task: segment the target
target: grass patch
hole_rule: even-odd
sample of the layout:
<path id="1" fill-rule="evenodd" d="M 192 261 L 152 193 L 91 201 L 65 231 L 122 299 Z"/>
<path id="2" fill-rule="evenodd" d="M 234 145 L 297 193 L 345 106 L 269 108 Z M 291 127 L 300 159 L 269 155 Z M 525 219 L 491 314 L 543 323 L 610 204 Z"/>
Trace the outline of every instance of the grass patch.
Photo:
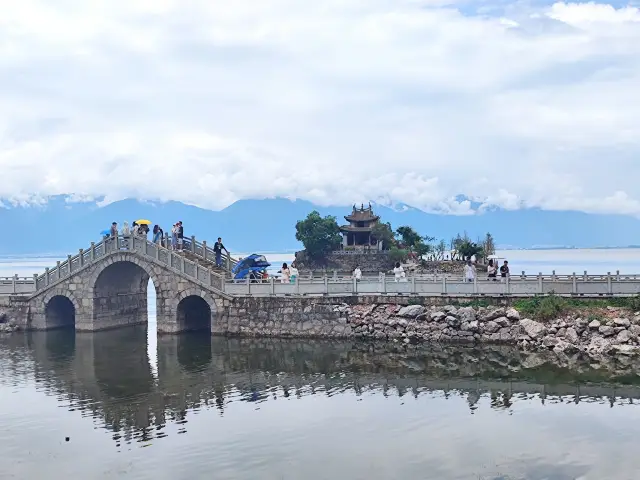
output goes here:
<path id="1" fill-rule="evenodd" d="M 640 311 L 640 296 L 588 300 L 584 299 L 570 298 L 561 297 L 553 294 L 549 294 L 551 295 L 517 300 L 513 305 L 518 311 L 530 317 L 545 320 L 551 320 L 577 310 L 593 310 L 604 309 L 608 307 L 624 308 L 633 311 Z M 595 313 L 589 316 L 596 317 Z"/>

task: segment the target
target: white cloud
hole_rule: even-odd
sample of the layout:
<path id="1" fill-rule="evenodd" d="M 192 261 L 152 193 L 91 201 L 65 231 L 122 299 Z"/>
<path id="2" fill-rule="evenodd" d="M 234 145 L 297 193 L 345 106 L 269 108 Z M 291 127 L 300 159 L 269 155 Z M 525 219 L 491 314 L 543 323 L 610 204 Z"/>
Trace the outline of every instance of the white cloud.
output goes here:
<path id="1" fill-rule="evenodd" d="M 424 0 L 331 0 L 304 3 L 294 0 L 182 0 L 94 0 L 88 1 L 0 0 L 0 165 L 2 169 L 0 197 L 21 201 L 59 193 L 115 199 L 131 196 L 178 200 L 219 209 L 238 199 L 277 196 L 302 198 L 321 204 L 347 204 L 368 199 L 458 214 L 470 214 L 472 203 L 455 199 L 461 194 L 481 203 L 513 209 L 529 206 L 640 215 L 640 203 L 635 180 L 640 171 L 640 13 L 637 8 L 588 3 L 490 5 Z"/>

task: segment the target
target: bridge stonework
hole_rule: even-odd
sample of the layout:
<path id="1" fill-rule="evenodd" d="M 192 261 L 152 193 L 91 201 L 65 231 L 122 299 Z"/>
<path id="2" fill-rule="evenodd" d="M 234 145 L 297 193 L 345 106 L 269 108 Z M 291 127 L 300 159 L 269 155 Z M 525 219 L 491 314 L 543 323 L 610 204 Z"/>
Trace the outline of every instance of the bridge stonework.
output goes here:
<path id="1" fill-rule="evenodd" d="M 194 281 L 162 265 L 132 252 L 119 252 L 104 257 L 86 266 L 35 294 L 29 299 L 30 317 L 28 328 L 36 330 L 45 330 L 66 326 L 70 316 L 75 313 L 75 327 L 77 331 L 96 331 L 146 323 L 148 314 L 147 293 L 150 278 L 156 292 L 156 306 L 157 330 L 161 333 L 172 333 L 200 329 L 213 330 L 218 312 L 222 307 L 222 299 Z"/>

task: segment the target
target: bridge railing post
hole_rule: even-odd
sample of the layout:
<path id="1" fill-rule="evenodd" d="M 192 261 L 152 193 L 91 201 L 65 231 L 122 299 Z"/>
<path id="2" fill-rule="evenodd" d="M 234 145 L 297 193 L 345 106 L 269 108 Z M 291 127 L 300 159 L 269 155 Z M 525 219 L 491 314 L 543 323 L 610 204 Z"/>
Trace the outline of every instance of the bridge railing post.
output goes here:
<path id="1" fill-rule="evenodd" d="M 447 294 L 447 281 L 446 276 L 443 276 L 442 279 L 442 294 L 445 295 Z"/>
<path id="2" fill-rule="evenodd" d="M 181 273 L 185 273 L 185 263 L 186 259 L 183 257 L 179 257 L 180 261 L 180 269 Z"/>
<path id="3" fill-rule="evenodd" d="M 329 285 L 328 278 L 326 274 L 323 275 L 324 289 L 324 294 L 327 295 L 328 295 L 329 291 Z"/>
<path id="4" fill-rule="evenodd" d="M 473 292 L 475 296 L 476 294 L 477 296 L 478 292 L 477 275 L 475 275 L 473 279 Z"/>
<path id="5" fill-rule="evenodd" d="M 169 240 L 169 235 L 170 234 L 166 233 L 164 235 L 164 244 L 165 248 L 170 249 L 171 249 L 171 246 Z"/>
<path id="6" fill-rule="evenodd" d="M 619 282 L 620 280 L 620 272 L 618 269 L 616 272 L 616 282 Z"/>
<path id="7" fill-rule="evenodd" d="M 275 280 L 273 276 L 271 276 L 270 278 L 269 276 L 270 287 L 270 291 L 271 295 L 275 295 Z"/>
<path id="8" fill-rule="evenodd" d="M 385 273 L 381 273 L 380 277 L 381 287 L 381 293 L 385 293 L 387 292 L 386 279 L 386 275 Z"/>
<path id="9" fill-rule="evenodd" d="M 195 254 L 196 252 L 196 238 L 195 236 L 191 236 L 191 252 Z"/>
<path id="10" fill-rule="evenodd" d="M 142 240 L 143 242 L 143 252 L 146 257 L 148 254 L 148 245 L 149 243 L 147 239 L 146 238 Z"/>
<path id="11" fill-rule="evenodd" d="M 505 294 L 510 294 L 510 276 L 508 273 L 505 278 Z"/>
<path id="12" fill-rule="evenodd" d="M 246 279 L 247 291 L 247 295 L 250 295 L 251 293 L 251 285 L 249 276 L 247 276 Z"/>
<path id="13" fill-rule="evenodd" d="M 81 247 L 79 250 L 79 265 L 80 267 L 84 266 L 84 251 Z"/>
<path id="14" fill-rule="evenodd" d="M 69 255 L 67 257 L 68 271 L 69 276 L 72 272 L 72 257 L 73 256 Z"/>
<path id="15" fill-rule="evenodd" d="M 36 292 L 38 289 L 38 276 L 37 274 L 33 274 L 33 279 Z"/>
<path id="16" fill-rule="evenodd" d="M 577 273 L 573 272 L 572 279 L 572 294 L 575 295 L 578 293 L 577 290 L 577 283 L 576 274 Z"/>
<path id="17" fill-rule="evenodd" d="M 90 260 L 92 263 L 95 259 L 95 242 L 91 242 L 90 251 Z"/>
<path id="18" fill-rule="evenodd" d="M 607 272 L 607 294 L 610 295 L 612 294 L 612 280 L 611 273 L 609 272 Z"/>
<path id="19" fill-rule="evenodd" d="M 588 281 L 588 275 L 586 269 L 583 273 L 583 281 L 586 282 Z"/>
<path id="20" fill-rule="evenodd" d="M 57 261 L 57 279 L 60 280 L 61 278 L 61 270 L 60 265 L 61 267 L 61 262 L 59 261 Z"/>
<path id="21" fill-rule="evenodd" d="M 543 294 L 544 291 L 543 286 L 543 277 L 542 272 L 539 272 L 538 277 L 538 292 L 539 294 Z"/>
<path id="22" fill-rule="evenodd" d="M 207 244 L 206 240 L 202 242 L 203 255 L 202 256 L 205 261 L 207 260 Z"/>
<path id="23" fill-rule="evenodd" d="M 554 271 L 553 269 L 552 274 L 552 282 L 556 282 L 557 281 L 555 269 Z"/>
<path id="24" fill-rule="evenodd" d="M 357 285 L 357 280 L 354 276 L 352 279 L 352 292 L 353 294 L 357 294 L 358 290 Z"/>
<path id="25" fill-rule="evenodd" d="M 17 284 L 18 276 L 19 275 L 15 274 L 12 279 L 12 290 L 14 294 L 17 293 Z"/>
<path id="26" fill-rule="evenodd" d="M 46 267 L 45 270 L 45 284 L 47 287 L 50 283 L 50 271 L 49 267 Z"/>

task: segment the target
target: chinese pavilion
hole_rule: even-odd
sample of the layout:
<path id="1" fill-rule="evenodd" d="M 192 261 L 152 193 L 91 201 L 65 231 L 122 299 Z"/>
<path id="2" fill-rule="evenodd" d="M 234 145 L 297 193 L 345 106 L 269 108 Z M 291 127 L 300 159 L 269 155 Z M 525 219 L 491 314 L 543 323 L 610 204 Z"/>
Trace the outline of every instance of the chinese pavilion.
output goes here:
<path id="1" fill-rule="evenodd" d="M 354 204 L 351 214 L 343 218 L 350 224 L 341 226 L 340 230 L 343 236 L 343 243 L 342 245 L 344 249 L 369 249 L 382 250 L 382 242 L 377 241 L 372 235 L 373 228 L 378 222 L 380 217 L 374 214 L 370 203 L 366 209 L 363 204 L 358 210 Z"/>

